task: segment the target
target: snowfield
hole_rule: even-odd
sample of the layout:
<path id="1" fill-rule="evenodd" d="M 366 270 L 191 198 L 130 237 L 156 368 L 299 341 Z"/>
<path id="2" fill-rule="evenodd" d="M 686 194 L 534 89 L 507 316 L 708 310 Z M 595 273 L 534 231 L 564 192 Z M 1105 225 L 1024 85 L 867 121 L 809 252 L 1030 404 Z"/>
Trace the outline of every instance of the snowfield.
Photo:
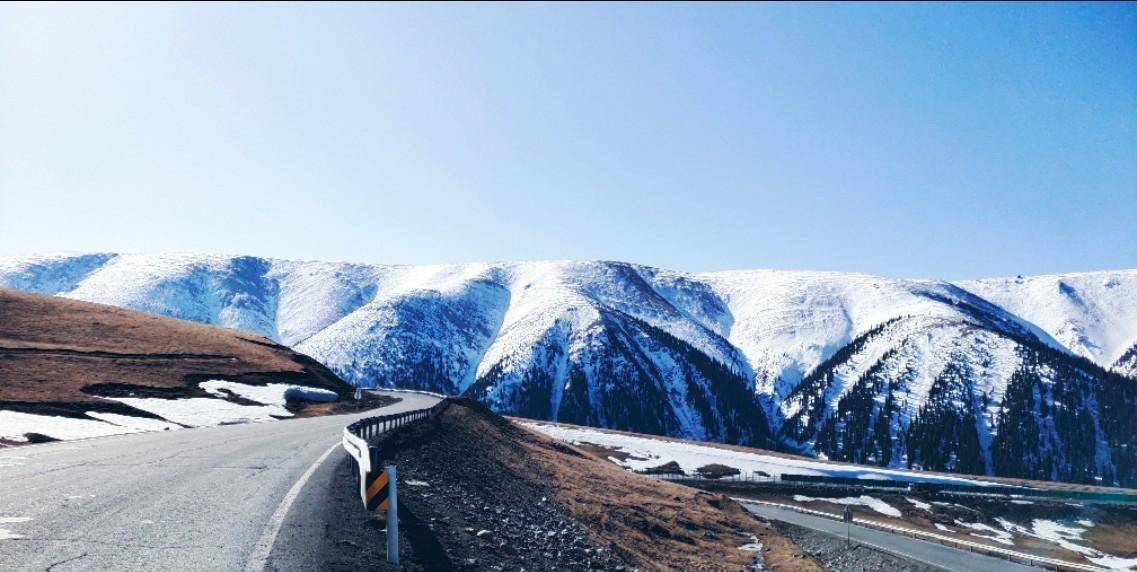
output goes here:
<path id="1" fill-rule="evenodd" d="M 56 416 L 31 414 L 4 410 L 0 410 L 0 439 L 16 442 L 26 442 L 25 433 L 36 433 L 60 440 L 71 440 L 138 432 L 135 428 L 95 419 L 90 420 Z"/>
<path id="2" fill-rule="evenodd" d="M 1011 546 L 1013 533 L 1051 542 L 1065 549 L 1081 554 L 1091 563 L 1114 570 L 1137 570 L 1137 558 L 1124 558 L 1106 554 L 1098 550 L 1079 543 L 1084 533 L 1093 526 L 1093 522 L 1084 519 L 1076 520 L 1071 524 L 1045 519 L 1033 519 L 1029 526 L 1020 525 L 999 517 L 996 520 L 1004 530 L 998 530 L 983 524 L 956 522 L 973 530 L 983 530 L 992 532 L 995 537 L 972 534 L 984 538 L 990 538 Z"/>
<path id="3" fill-rule="evenodd" d="M 198 386 L 217 398 L 106 398 L 158 416 L 163 419 L 91 411 L 86 413 L 89 419 L 33 414 L 0 410 L 0 439 L 16 442 L 26 442 L 26 433 L 37 433 L 59 440 L 72 440 L 149 431 L 159 431 L 227 424 L 272 421 L 294 415 L 285 408 L 287 402 L 301 400 L 323 402 L 335 400 L 338 396 L 330 390 L 276 383 L 260 386 L 255 386 L 222 380 L 207 380 Z M 225 399 L 227 393 L 262 405 L 239 404 Z"/>
<path id="4" fill-rule="evenodd" d="M 828 476 L 864 479 L 883 479 L 913 482 L 979 484 L 992 484 L 981 480 L 924 474 L 918 472 L 845 465 L 789 458 L 755 452 L 743 452 L 712 446 L 620 434 L 584 428 L 535 422 L 520 422 L 524 426 L 559 440 L 574 444 L 585 443 L 615 450 L 628 455 L 625 460 L 612 459 L 624 467 L 638 471 L 675 461 L 688 474 L 692 474 L 700 467 L 710 464 L 720 464 L 736 468 L 744 472 L 756 473 L 760 471 L 772 476 L 787 474 Z"/>
<path id="5" fill-rule="evenodd" d="M 823 502 L 842 505 L 857 506 L 864 506 L 869 508 L 876 512 L 887 516 L 900 518 L 902 514 L 899 510 L 881 500 L 871 496 L 863 495 L 856 497 L 831 498 L 819 497 L 811 497 L 803 495 L 794 495 L 792 499 L 796 502 Z"/>
<path id="6" fill-rule="evenodd" d="M 1063 348 L 1092 360 L 1104 367 L 1112 367 L 1122 355 L 1137 343 L 1137 270 L 1123 270 L 1046 276 L 998 278 L 961 282 L 960 286 L 995 303 L 1038 326 L 1060 343 Z"/>
<path id="7" fill-rule="evenodd" d="M 303 401 L 326 402 L 334 401 L 339 398 L 335 392 L 325 389 L 297 386 L 289 384 L 273 383 L 260 386 L 255 386 L 222 380 L 209 380 L 199 384 L 200 388 L 211 394 L 224 397 L 226 391 L 249 400 L 268 405 L 273 405 L 283 408 L 288 401 Z M 283 416 L 291 416 L 286 411 Z"/>

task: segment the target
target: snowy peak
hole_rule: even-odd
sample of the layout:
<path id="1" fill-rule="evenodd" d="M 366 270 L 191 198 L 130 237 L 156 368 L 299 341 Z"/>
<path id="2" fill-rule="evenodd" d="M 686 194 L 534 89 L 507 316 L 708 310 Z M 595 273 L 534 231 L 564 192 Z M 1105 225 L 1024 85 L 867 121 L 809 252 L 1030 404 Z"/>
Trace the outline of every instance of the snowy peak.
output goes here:
<path id="1" fill-rule="evenodd" d="M 968 323 L 1020 336 L 1048 338 L 1046 334 L 985 300 L 949 283 L 924 280 L 903 280 L 856 274 L 822 272 L 741 271 L 699 275 L 724 301 L 734 319 L 728 340 L 741 349 L 758 375 L 759 391 L 782 399 L 798 381 L 859 336 L 890 321 L 906 317 L 918 317 L 930 323 L 940 321 Z"/>
<path id="2" fill-rule="evenodd" d="M 13 258 L 0 258 L 0 283 L 6 288 L 41 294 L 54 295 L 71 291 L 88 276 L 117 255 L 107 253 L 95 254 L 52 254 Z"/>
<path id="3" fill-rule="evenodd" d="M 456 394 L 462 392 L 471 384 L 482 355 L 499 330 L 510 298 L 508 290 L 486 277 L 485 268 L 467 266 L 385 271 L 379 274 L 377 282 L 368 288 L 373 293 L 370 300 L 299 343 L 296 348 L 313 356 L 356 385 L 410 388 Z M 333 307 L 337 297 L 330 301 L 319 301 L 318 308 Z"/>
<path id="4" fill-rule="evenodd" d="M 1067 350 L 1108 368 L 1117 364 L 1127 352 L 1137 344 L 1137 269 L 1043 276 L 998 278 L 960 282 L 960 286 L 994 303 L 1028 321 L 1047 333 Z"/>

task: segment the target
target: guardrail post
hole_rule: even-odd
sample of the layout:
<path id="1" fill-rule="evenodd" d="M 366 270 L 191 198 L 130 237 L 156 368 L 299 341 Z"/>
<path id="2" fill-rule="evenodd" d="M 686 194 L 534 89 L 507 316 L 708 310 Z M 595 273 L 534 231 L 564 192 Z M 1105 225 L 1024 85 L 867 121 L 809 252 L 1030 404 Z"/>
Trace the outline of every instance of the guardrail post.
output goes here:
<path id="1" fill-rule="evenodd" d="M 389 475 L 389 501 L 387 519 L 387 556 L 388 562 L 399 565 L 399 551 L 398 538 L 399 534 L 398 521 L 397 492 L 397 477 L 395 465 L 390 465 L 385 468 Z"/>

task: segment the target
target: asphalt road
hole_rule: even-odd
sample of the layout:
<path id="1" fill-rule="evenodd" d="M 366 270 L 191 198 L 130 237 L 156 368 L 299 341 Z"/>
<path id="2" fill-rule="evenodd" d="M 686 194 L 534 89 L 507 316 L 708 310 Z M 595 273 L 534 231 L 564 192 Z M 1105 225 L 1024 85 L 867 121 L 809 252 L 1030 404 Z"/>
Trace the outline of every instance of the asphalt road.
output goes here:
<path id="1" fill-rule="evenodd" d="M 343 427 L 355 418 L 430 407 L 438 399 L 422 394 L 396 393 L 402 402 L 367 413 L 131 435 L 21 447 L 0 452 L 0 570 L 211 570 L 256 570 L 276 568 L 273 561 L 277 554 L 303 551 L 302 546 L 279 547 L 280 538 L 292 542 L 304 539 L 297 531 L 322 529 L 323 522 L 305 522 L 306 518 L 328 518 L 325 512 L 302 509 L 321 503 L 335 473 L 324 466 L 338 464 L 346 454 L 340 445 Z"/>
<path id="2" fill-rule="evenodd" d="M 914 561 L 952 571 L 967 572 L 1034 572 L 1038 569 L 990 556 L 965 551 L 900 535 L 854 525 L 849 529 L 853 541 L 879 548 Z M 752 513 L 764 518 L 781 521 L 846 538 L 846 524 L 830 519 L 759 504 L 742 503 L 744 507 Z"/>

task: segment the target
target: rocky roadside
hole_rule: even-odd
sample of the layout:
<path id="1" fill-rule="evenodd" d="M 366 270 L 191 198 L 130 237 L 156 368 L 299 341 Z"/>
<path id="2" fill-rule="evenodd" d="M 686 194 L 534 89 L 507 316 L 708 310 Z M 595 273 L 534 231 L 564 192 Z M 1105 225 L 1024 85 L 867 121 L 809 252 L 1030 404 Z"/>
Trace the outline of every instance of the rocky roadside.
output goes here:
<path id="1" fill-rule="evenodd" d="M 855 543 L 848 545 L 845 540 L 820 532 L 782 522 L 773 522 L 775 528 L 784 536 L 790 539 L 807 554 L 828 569 L 834 572 L 942 572 L 940 569 L 900 558 L 884 552 Z"/>

